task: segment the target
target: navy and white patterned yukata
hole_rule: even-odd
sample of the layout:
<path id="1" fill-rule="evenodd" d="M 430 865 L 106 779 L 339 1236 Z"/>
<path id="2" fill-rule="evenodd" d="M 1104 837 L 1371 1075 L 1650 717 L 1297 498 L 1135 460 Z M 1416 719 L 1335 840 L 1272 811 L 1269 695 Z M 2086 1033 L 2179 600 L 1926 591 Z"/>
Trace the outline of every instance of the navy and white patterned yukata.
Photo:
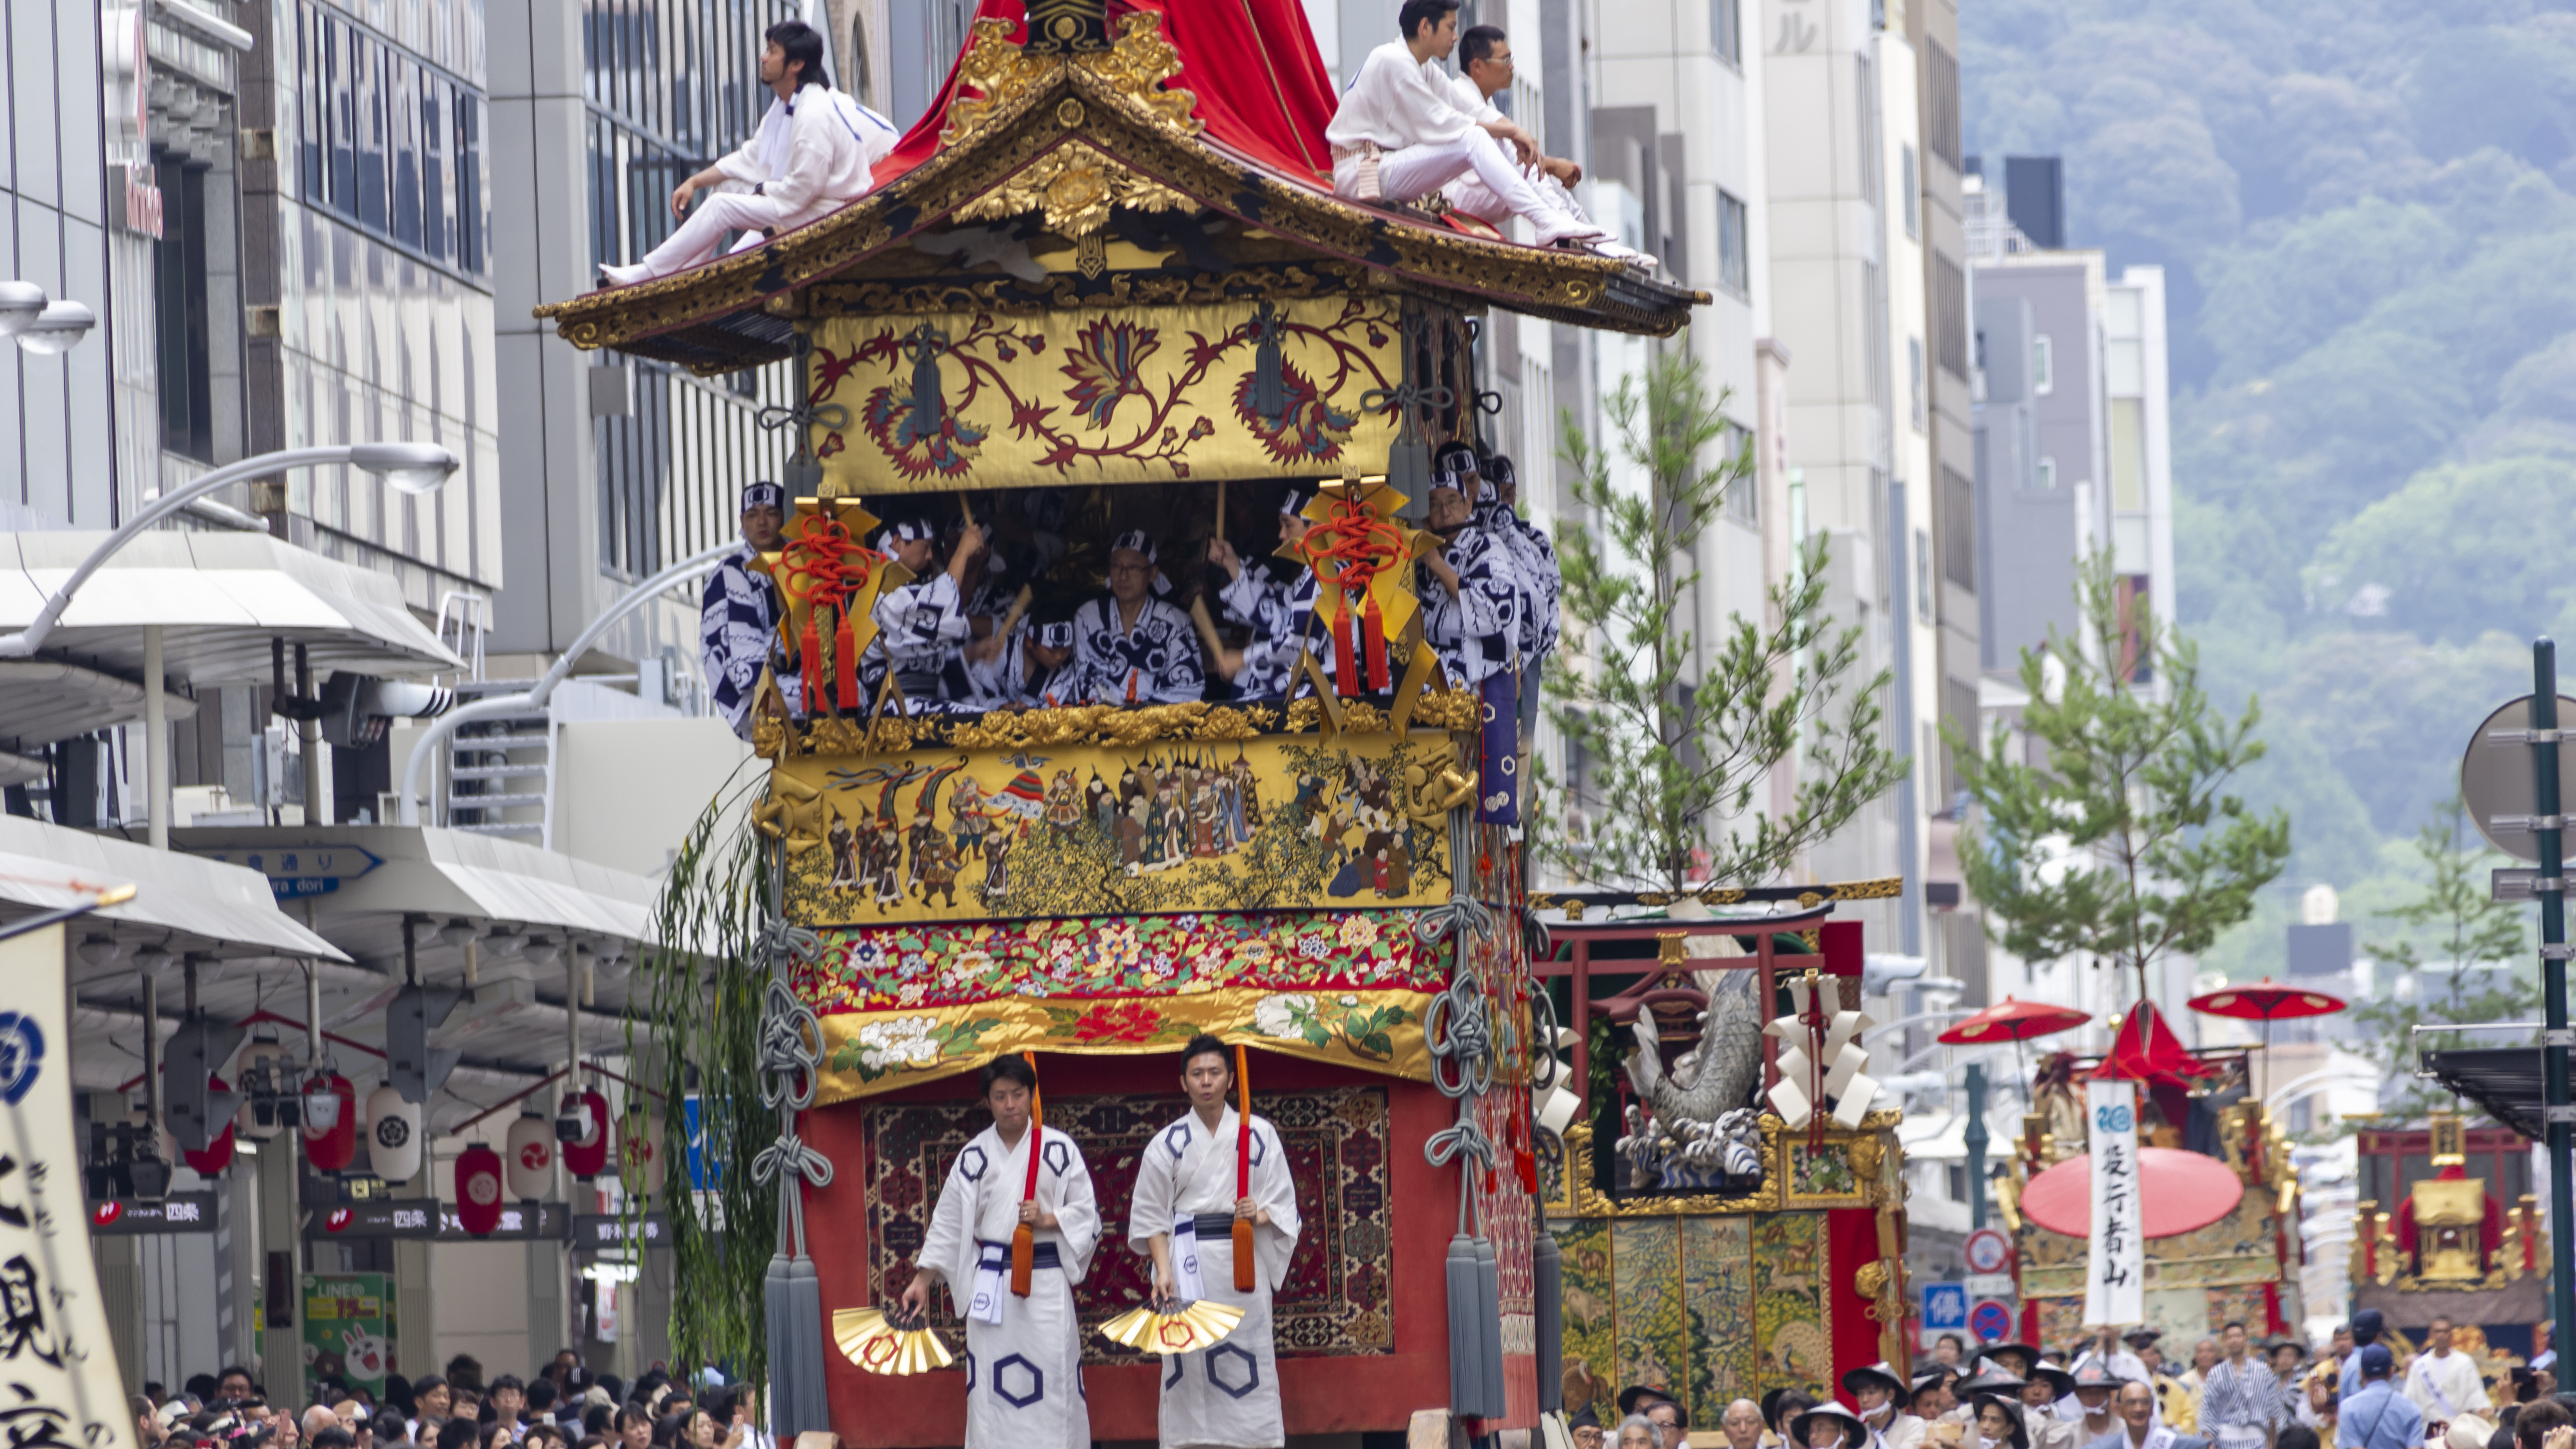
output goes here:
<path id="1" fill-rule="evenodd" d="M 1082 605 L 1075 618 L 1076 668 L 1080 694 L 1092 702 L 1115 704 L 1162 704 L 1200 701 L 1205 687 L 1200 643 L 1188 614 L 1160 598 L 1144 599 L 1133 628 L 1120 628 L 1120 605 L 1114 596 L 1104 595 Z"/>
<path id="2" fill-rule="evenodd" d="M 739 738 L 750 738 L 754 697 L 763 667 L 773 666 L 791 712 L 801 712 L 801 685 L 783 648 L 778 626 L 784 610 L 774 579 L 754 566 L 759 554 L 746 542 L 737 553 L 723 560 L 708 577 L 702 593 L 701 638 L 703 671 L 713 703 Z"/>
<path id="3" fill-rule="evenodd" d="M 865 692 L 872 709 L 888 668 L 892 669 L 909 713 L 936 712 L 952 702 L 966 702 L 972 694 L 961 653 L 972 632 L 955 581 L 945 570 L 880 594 L 873 612 L 878 631 L 861 664 Z"/>
<path id="4" fill-rule="evenodd" d="M 1334 654 L 1330 629 L 1316 618 L 1320 586 L 1312 569 L 1298 569 L 1292 578 L 1282 579 L 1249 566 L 1218 594 L 1228 620 L 1248 626 L 1253 634 L 1243 650 L 1243 665 L 1233 681 L 1239 696 L 1248 699 L 1284 698 L 1311 692 L 1311 682 L 1297 679 L 1297 662 L 1301 648 L 1313 654 L 1330 679 Z"/>

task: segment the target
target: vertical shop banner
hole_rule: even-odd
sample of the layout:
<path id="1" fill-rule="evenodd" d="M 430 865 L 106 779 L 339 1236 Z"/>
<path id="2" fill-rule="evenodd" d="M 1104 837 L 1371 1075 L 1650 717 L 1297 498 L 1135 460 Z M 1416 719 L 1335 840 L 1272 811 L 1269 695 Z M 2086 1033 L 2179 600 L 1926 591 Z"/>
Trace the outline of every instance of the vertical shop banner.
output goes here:
<path id="1" fill-rule="evenodd" d="M 380 1396 L 391 1368 L 391 1346 L 396 1332 L 393 1276 L 384 1273 L 304 1274 L 301 1281 L 305 1309 L 302 1348 L 308 1381 L 328 1377 Z"/>
<path id="2" fill-rule="evenodd" d="M 2086 1084 L 2091 1180 L 2091 1226 L 2084 1325 L 2121 1326 L 2143 1322 L 2143 1237 L 2134 1084 L 2124 1080 L 2095 1080 Z"/>
<path id="3" fill-rule="evenodd" d="M 0 979 L 13 984 L 0 1019 L 0 1419 L 12 1449 L 136 1449 L 135 1424 L 112 1349 L 91 1249 L 73 1121 L 63 926 L 55 925 L 0 942 Z"/>

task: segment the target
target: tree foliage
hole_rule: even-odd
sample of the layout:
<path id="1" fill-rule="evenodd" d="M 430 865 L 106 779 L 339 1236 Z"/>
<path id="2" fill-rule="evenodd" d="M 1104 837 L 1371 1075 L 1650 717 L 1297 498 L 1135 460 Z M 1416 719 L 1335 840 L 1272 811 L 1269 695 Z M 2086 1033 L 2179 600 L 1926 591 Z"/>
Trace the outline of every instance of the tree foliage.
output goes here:
<path id="1" fill-rule="evenodd" d="M 2352 1008 L 2356 1020 L 2376 1030 L 2362 1045 L 2382 1069 L 2381 1111 L 2411 1125 L 2437 1107 L 2457 1107 L 2457 1096 L 2416 1076 L 2421 1051 L 2464 1047 L 2501 1047 L 2531 1044 L 2531 1037 L 2498 1032 L 2417 1034 L 2414 1028 L 2464 1024 L 2496 1024 L 2533 1020 L 2541 1003 L 2529 960 L 2522 908 L 2492 899 L 2487 872 L 2503 858 L 2486 848 L 2470 824 L 2465 804 L 2455 793 L 2420 827 L 2413 846 L 2428 875 L 2419 895 L 2380 916 L 2404 928 L 2404 935 L 2365 947 L 2373 961 L 2396 972 L 2388 994 Z"/>
<path id="2" fill-rule="evenodd" d="M 1826 548 L 1821 536 L 1801 549 L 1798 574 L 1769 590 L 1769 619 L 1758 623 L 1735 615 L 1704 650 L 1690 620 L 1698 602 L 1697 546 L 1735 486 L 1750 486 L 1750 445 L 1725 453 L 1727 394 L 1711 397 L 1696 359 L 1679 347 L 1654 358 L 1642 382 L 1628 378 L 1603 404 L 1616 436 L 1596 442 L 1567 417 L 1562 446 L 1575 471 L 1574 492 L 1599 523 L 1566 522 L 1559 531 L 1566 661 L 1547 675 L 1551 720 L 1586 756 L 1583 838 L 1545 822 L 1530 837 L 1542 857 L 1578 878 L 1666 891 L 1772 878 L 1895 784 L 1906 767 L 1881 741 L 1886 672 L 1855 680 L 1860 630 L 1836 625 L 1823 609 Z M 1789 809 L 1765 810 L 1774 769 L 1787 762 L 1799 770 Z M 1537 793 L 1542 813 L 1554 806 L 1552 787 Z M 1542 788 L 1562 785 L 1541 769 Z"/>
<path id="3" fill-rule="evenodd" d="M 2030 699 L 2020 722 L 2037 749 L 2031 759 L 2001 722 L 1981 747 L 1945 725 L 1976 809 L 1975 824 L 1962 833 L 1961 856 L 1969 884 L 2007 949 L 2029 961 L 2085 956 L 2132 976 L 2141 998 L 2147 994 L 2151 966 L 2170 953 L 2197 954 L 2253 912 L 2258 891 L 2287 863 L 2290 835 L 2287 814 L 2253 815 L 2228 788 L 2232 778 L 2263 755 L 2255 702 L 2231 723 L 2199 685 L 2197 653 L 2190 642 L 2162 628 L 2146 608 L 2125 609 L 2107 554 L 2085 563 L 2078 580 L 2079 633 L 2070 639 L 2054 630 L 2046 647 L 2022 651 L 2020 680 Z M 2150 664 L 2155 685 L 2139 684 L 2132 664 Z"/>

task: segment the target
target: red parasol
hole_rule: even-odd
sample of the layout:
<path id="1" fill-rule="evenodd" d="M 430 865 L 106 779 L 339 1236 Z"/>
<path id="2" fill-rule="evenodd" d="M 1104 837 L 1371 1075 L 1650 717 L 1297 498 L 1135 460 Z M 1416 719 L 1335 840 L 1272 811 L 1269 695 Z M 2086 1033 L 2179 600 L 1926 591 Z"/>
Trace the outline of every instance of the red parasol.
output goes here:
<path id="1" fill-rule="evenodd" d="M 2065 1032 L 2088 1024 L 2092 1018 L 2081 1010 L 2045 1003 L 2020 1001 L 2008 995 L 2001 1002 L 1978 1011 L 1937 1036 L 1936 1041 L 1949 1045 L 1977 1045 L 2006 1039 L 2015 1043 L 2017 1067 L 2024 1079 L 2029 1075 L 2020 1044 L 2025 1040 Z"/>
<path id="2" fill-rule="evenodd" d="M 2348 1007 L 2342 999 L 2320 992 L 2273 983 L 2267 977 L 2252 986 L 2231 986 L 2190 999 L 2186 1005 L 2203 1014 L 2261 1021 L 2262 1043 L 2268 1056 L 2269 1025 L 2275 1020 L 2304 1018 L 2339 1013 Z"/>
<path id="3" fill-rule="evenodd" d="M 2023 1002 L 2007 996 L 2003 1001 L 1979 1011 L 1939 1034 L 1937 1041 L 1951 1045 L 1976 1045 L 1999 1040 L 2020 1041 L 2067 1031 L 2090 1023 L 2088 1014 L 2072 1008 L 2037 1002 Z"/>
<path id="4" fill-rule="evenodd" d="M 2178 1149 L 2142 1147 L 2138 1151 L 2141 1230 L 2148 1240 L 2177 1236 L 2221 1220 L 2233 1212 L 2244 1194 L 2244 1184 L 2236 1173 L 2212 1157 Z M 2090 1153 L 2067 1159 L 2029 1178 L 2020 1201 L 2021 1212 L 2034 1224 L 2065 1236 L 2089 1238 L 2091 1201 Z"/>

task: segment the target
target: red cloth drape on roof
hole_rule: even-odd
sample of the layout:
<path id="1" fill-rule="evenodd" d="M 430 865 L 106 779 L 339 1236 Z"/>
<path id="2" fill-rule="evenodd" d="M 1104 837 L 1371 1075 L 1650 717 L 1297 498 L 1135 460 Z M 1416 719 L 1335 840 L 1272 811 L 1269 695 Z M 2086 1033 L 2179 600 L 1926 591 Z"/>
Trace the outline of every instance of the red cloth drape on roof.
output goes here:
<path id="1" fill-rule="evenodd" d="M 1192 92 L 1207 136 L 1273 170 L 1329 185 L 1330 159 L 1324 133 L 1338 103 L 1301 5 L 1293 0 L 1110 0 L 1107 11 L 1113 36 L 1123 15 L 1139 10 L 1162 14 L 1164 32 L 1180 56 L 1182 70 L 1172 83 Z M 874 172 L 880 186 L 920 165 L 935 153 L 957 83 L 955 62 L 932 105 Z M 1008 20 L 1014 41 L 1025 38 L 1024 0 L 981 0 L 976 17 Z"/>
<path id="2" fill-rule="evenodd" d="M 2127 1079 L 2161 1086 L 2179 1084 L 2214 1074 L 2219 1068 L 2190 1054 L 2166 1024 L 2152 1002 L 2141 1001 L 2122 1022 L 2110 1050 L 2089 1077 L 2103 1079 Z"/>

